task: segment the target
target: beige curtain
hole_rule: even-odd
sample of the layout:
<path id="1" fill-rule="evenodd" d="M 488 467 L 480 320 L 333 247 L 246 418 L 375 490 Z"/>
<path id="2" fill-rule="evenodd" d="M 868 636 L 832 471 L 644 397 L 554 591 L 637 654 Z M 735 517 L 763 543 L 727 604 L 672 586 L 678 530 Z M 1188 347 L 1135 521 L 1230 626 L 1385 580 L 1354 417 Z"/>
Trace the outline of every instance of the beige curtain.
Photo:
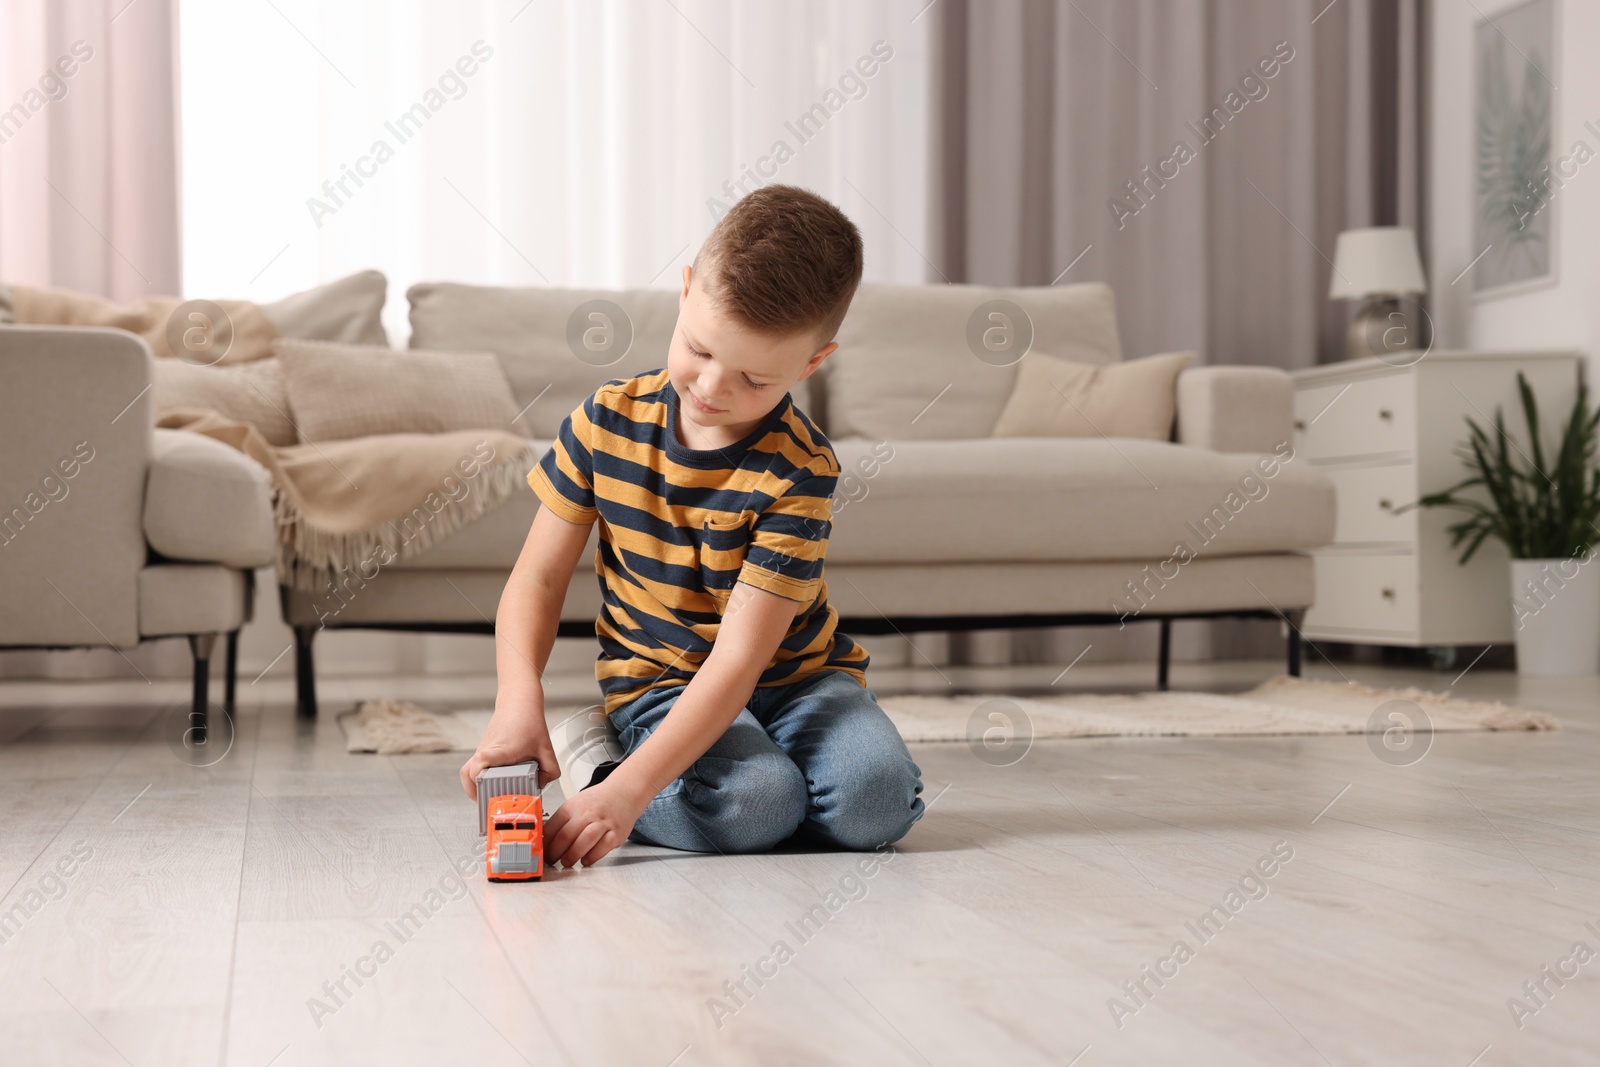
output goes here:
<path id="1" fill-rule="evenodd" d="M 1197 349 L 1202 362 L 1302 367 L 1341 357 L 1347 309 L 1326 299 L 1336 236 L 1343 229 L 1391 223 L 1421 228 L 1425 4 L 1416 0 L 943 0 L 932 9 L 934 115 L 930 279 L 1013 286 L 1105 280 L 1116 290 L 1124 353 L 1129 358 L 1178 349 Z M 1015 634 L 1010 658 L 1070 658 L 1090 639 L 1100 654 L 1146 655 L 1154 648 L 1153 625 L 1121 632 Z M 1175 629 L 1175 655 L 1279 654 L 1274 624 L 1192 623 Z M 951 653 L 993 662 L 1009 656 L 989 635 L 958 638 Z"/>
<path id="2" fill-rule="evenodd" d="M 120 299 L 181 292 L 179 205 L 179 145 L 176 0 L 8 0 L 0 8 L 0 282 L 69 288 Z M 216 151 L 239 152 L 240 145 L 218 143 Z"/>
<path id="3" fill-rule="evenodd" d="M 1104 279 L 1116 289 L 1127 357 L 1180 348 L 1199 348 L 1203 361 L 1300 367 L 1338 356 L 1344 310 L 1326 299 L 1334 239 L 1343 228 L 1383 224 L 1420 225 L 1421 4 L 1416 0 L 986 0 L 944 0 L 934 8 L 934 177 L 930 258 L 945 280 L 1017 285 Z M 1162 166 L 1181 139 L 1194 151 L 1191 161 Z M 1266 79 L 1256 64 L 1277 59 L 1292 54 Z M 1201 122 L 1216 109 L 1223 113 L 1211 132 Z"/>

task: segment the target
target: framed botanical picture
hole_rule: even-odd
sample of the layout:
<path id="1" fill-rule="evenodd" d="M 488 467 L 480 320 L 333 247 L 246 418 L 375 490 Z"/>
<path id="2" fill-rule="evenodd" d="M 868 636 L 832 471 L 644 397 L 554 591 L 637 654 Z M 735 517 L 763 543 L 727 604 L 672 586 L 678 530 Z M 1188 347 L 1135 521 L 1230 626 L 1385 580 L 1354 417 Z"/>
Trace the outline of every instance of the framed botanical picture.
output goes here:
<path id="1" fill-rule="evenodd" d="M 1528 0 L 1479 21 L 1475 28 L 1475 110 L 1474 155 L 1475 186 L 1474 249 L 1482 251 L 1474 269 L 1474 293 L 1480 296 L 1498 295 L 1554 283 L 1556 262 L 1554 214 L 1560 181 L 1552 172 L 1555 88 L 1556 0 Z"/>

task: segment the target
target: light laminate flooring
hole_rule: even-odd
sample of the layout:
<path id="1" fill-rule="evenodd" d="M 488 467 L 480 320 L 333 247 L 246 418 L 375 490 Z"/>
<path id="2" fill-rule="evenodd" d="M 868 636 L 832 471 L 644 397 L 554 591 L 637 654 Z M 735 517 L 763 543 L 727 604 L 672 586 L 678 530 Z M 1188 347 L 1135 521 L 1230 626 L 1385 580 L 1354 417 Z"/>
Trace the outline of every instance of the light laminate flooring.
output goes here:
<path id="1" fill-rule="evenodd" d="M 1454 685 L 1462 695 L 1510 699 L 1556 713 L 1564 729 L 1535 735 L 1443 734 L 1410 766 L 1383 761 L 1364 737 L 1037 741 L 1011 766 L 991 766 L 962 743 L 912 746 L 925 780 L 928 814 L 892 852 L 875 858 L 810 850 L 725 858 L 628 845 L 593 869 L 554 873 L 539 885 L 487 885 L 475 864 L 475 810 L 458 788 L 459 754 L 394 757 L 346 754 L 332 713 L 363 694 L 485 705 L 493 679 L 326 680 L 320 720 L 296 721 L 283 682 L 243 687 L 233 747 L 210 767 L 189 766 L 169 742 L 183 694 L 137 685 L 0 684 L 0 1064 L 279 1067 L 316 1064 L 631 1065 L 769 1064 L 1310 1065 L 1404 1064 L 1487 1067 L 1600 1063 L 1600 959 L 1574 959 L 1577 941 L 1600 954 L 1600 678 L 1530 682 L 1502 672 L 1470 671 Z M 880 671 L 874 690 L 1046 689 L 1054 667 Z M 1176 665 L 1175 686 L 1237 691 L 1274 673 L 1267 664 Z M 1376 684 L 1450 686 L 1451 675 L 1320 664 L 1312 674 Z M 1069 676 L 1073 689 L 1105 690 L 1145 685 L 1149 669 L 1083 666 Z M 579 702 L 593 679 L 562 682 Z"/>

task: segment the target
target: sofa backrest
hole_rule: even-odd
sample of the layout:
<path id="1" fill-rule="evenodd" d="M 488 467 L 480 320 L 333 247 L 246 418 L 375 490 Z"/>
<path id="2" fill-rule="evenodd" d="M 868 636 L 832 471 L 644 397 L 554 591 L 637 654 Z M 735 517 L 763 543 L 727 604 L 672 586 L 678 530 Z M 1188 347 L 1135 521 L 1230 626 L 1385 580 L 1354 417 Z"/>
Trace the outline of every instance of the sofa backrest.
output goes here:
<path id="1" fill-rule="evenodd" d="M 491 351 L 499 357 L 519 410 L 527 408 L 519 424 L 525 436 L 546 441 L 555 436 L 563 419 L 603 382 L 666 366 L 678 310 L 678 290 L 581 290 L 542 288 L 502 288 L 451 283 L 418 283 L 409 289 L 412 349 Z M 810 415 L 809 382 L 800 382 L 792 391 L 796 403 Z"/>
<path id="2" fill-rule="evenodd" d="M 862 283 L 837 338 L 840 346 L 819 371 L 820 382 L 802 381 L 791 390 L 795 401 L 830 437 L 865 436 L 880 439 L 957 439 L 989 436 L 1015 384 L 1017 354 L 986 351 L 986 359 L 974 354 L 986 330 L 1032 331 L 1028 350 L 1097 365 L 1121 359 L 1112 291 L 1104 284 L 1003 288 L 966 285 L 909 285 Z M 508 288 L 433 282 L 414 285 L 408 290 L 413 349 L 491 351 L 499 357 L 520 411 L 522 433 L 536 439 L 553 439 L 563 418 L 604 381 L 665 366 L 677 316 L 677 290 Z M 997 300 L 1022 310 L 1022 318 L 991 319 Z"/>
<path id="3" fill-rule="evenodd" d="M 840 348 L 823 364 L 825 397 L 824 432 L 833 439 L 859 435 L 876 439 L 959 439 L 989 436 L 1014 386 L 1021 351 L 1005 351 L 1004 344 L 1018 342 L 1031 327 L 1031 351 L 1098 365 L 1120 360 L 1113 291 L 1102 283 L 1012 288 L 959 285 L 861 284 L 837 338 Z M 1021 320 L 1000 303 L 1004 301 L 1023 312 Z M 987 330 L 991 346 L 983 348 Z"/>

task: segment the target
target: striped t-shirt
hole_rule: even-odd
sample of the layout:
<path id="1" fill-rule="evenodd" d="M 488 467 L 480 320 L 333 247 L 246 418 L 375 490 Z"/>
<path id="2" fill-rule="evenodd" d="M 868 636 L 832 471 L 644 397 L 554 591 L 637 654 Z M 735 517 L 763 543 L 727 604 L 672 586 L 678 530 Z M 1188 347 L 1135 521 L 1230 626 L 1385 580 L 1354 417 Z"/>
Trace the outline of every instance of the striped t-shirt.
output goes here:
<path id="1" fill-rule="evenodd" d="M 749 435 L 725 448 L 689 449 L 677 438 L 677 394 L 664 368 L 605 383 L 564 419 L 555 441 L 527 477 L 544 506 L 575 524 L 599 521 L 599 542 L 595 557 L 603 604 L 595 625 L 600 646 L 596 672 L 608 714 L 652 687 L 686 684 L 709 655 L 734 584 L 740 581 L 804 604 L 756 685 L 769 687 L 794 683 L 825 670 L 843 670 L 866 687 L 867 650 L 836 629 L 838 613 L 828 602 L 823 560 L 831 525 L 831 500 L 841 468 L 827 439 L 787 394 Z"/>

